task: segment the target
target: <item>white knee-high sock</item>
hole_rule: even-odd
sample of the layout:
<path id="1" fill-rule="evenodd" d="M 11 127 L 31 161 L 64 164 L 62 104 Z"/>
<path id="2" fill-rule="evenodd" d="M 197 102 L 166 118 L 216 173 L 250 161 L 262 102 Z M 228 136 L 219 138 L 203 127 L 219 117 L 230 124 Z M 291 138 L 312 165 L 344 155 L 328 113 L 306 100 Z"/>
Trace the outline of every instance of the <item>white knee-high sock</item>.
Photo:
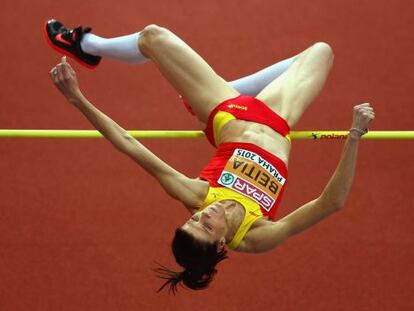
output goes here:
<path id="1" fill-rule="evenodd" d="M 291 57 L 293 58 L 286 59 L 263 69 L 257 72 L 245 77 L 229 82 L 231 86 L 239 92 L 246 95 L 255 96 L 262 90 L 270 83 L 278 77 L 289 68 L 294 61 L 296 57 Z"/>
<path id="2" fill-rule="evenodd" d="M 90 33 L 86 33 L 83 37 L 81 43 L 81 47 L 82 51 L 88 54 L 99 56 L 106 57 L 128 63 L 133 64 L 138 64 L 146 62 L 150 60 L 143 56 L 138 47 L 139 33 L 140 32 L 124 36 L 106 39 L 95 35 Z"/>

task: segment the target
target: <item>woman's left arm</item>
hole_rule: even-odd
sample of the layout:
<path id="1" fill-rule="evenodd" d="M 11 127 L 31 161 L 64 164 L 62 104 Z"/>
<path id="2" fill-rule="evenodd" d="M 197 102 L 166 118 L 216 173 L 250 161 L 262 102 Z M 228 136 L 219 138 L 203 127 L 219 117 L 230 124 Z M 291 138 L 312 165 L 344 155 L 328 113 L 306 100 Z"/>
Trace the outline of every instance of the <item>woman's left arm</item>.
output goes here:
<path id="1" fill-rule="evenodd" d="M 369 123 L 375 116 L 373 109 L 368 103 L 354 106 L 354 111 L 352 127 L 348 136 L 338 165 L 330 180 L 318 198 L 307 203 L 285 217 L 276 222 L 257 227 L 249 232 L 245 239 L 247 249 L 244 251 L 249 251 L 258 252 L 270 250 L 285 240 L 289 237 L 299 233 L 317 223 L 326 217 L 342 208 L 348 196 L 354 177 L 359 143 L 361 136 L 365 133 Z"/>

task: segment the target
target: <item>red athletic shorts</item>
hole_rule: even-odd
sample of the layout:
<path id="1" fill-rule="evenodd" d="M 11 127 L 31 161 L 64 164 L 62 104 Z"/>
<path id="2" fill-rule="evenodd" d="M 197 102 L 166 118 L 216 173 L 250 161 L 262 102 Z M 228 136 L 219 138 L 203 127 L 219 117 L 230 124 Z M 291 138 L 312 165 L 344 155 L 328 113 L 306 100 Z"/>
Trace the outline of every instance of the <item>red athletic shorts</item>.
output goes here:
<path id="1" fill-rule="evenodd" d="M 269 126 L 271 128 L 283 136 L 288 136 L 290 129 L 286 121 L 267 106 L 266 104 L 254 97 L 243 95 L 239 95 L 239 96 L 225 101 L 216 106 L 209 115 L 206 127 L 204 131 L 207 138 L 213 145 L 217 147 L 215 143 L 213 121 L 217 114 L 221 111 L 231 114 L 236 119 L 254 122 Z M 194 114 L 191 108 L 183 97 L 183 102 L 190 113 Z"/>

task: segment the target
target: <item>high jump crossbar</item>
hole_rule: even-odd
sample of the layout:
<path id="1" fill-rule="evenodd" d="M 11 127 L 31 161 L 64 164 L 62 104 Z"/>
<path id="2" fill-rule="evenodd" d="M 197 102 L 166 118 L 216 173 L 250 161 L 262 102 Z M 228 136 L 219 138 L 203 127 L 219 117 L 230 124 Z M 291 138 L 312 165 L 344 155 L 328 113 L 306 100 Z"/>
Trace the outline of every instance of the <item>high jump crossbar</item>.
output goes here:
<path id="1" fill-rule="evenodd" d="M 95 130 L 73 130 L 51 129 L 0 129 L 0 138 L 103 138 L 102 134 Z M 187 130 L 129 130 L 128 133 L 135 138 L 146 139 L 167 139 L 176 138 L 183 139 L 204 138 L 205 136 L 202 131 Z M 290 131 L 290 139 L 312 139 L 316 140 L 333 139 L 345 139 L 349 132 L 347 131 L 323 130 L 322 131 L 315 130 L 311 131 Z M 365 139 L 414 139 L 414 131 L 370 131 L 361 138 Z"/>

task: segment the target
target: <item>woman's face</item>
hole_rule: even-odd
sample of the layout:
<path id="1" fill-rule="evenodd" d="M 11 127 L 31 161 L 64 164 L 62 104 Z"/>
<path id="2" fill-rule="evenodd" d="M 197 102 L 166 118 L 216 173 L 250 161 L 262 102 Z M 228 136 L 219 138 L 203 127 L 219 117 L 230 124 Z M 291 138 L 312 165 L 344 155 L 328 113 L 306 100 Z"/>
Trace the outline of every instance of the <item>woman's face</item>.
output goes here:
<path id="1" fill-rule="evenodd" d="M 198 240 L 211 243 L 215 243 L 223 239 L 227 232 L 227 221 L 225 215 L 224 204 L 217 202 L 210 205 L 201 211 L 194 214 L 181 228 L 194 236 Z"/>

